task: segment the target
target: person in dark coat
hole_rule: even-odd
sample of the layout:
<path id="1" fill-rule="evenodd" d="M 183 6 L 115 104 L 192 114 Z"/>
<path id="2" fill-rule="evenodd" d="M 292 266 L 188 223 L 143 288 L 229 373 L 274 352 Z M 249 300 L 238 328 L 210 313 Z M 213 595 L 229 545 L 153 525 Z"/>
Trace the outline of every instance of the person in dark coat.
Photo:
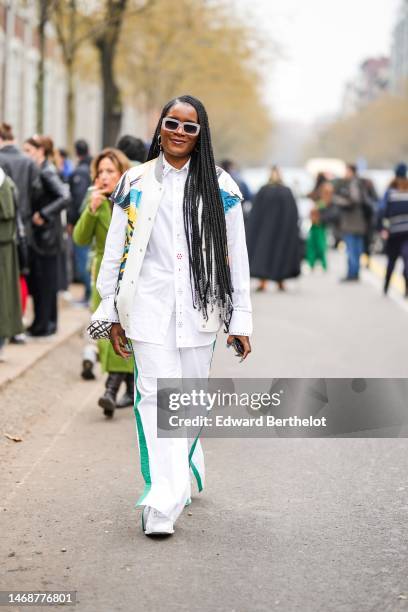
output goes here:
<path id="1" fill-rule="evenodd" d="M 248 222 L 247 242 L 251 276 L 261 279 L 257 291 L 262 291 L 266 289 L 268 279 L 276 281 L 280 290 L 284 290 L 283 280 L 300 276 L 300 245 L 298 225 L 298 211 L 295 199 L 291 190 L 283 184 L 279 168 L 273 167 L 269 183 L 262 187 L 255 198 Z"/>
<path id="2" fill-rule="evenodd" d="M 368 196 L 366 182 L 358 176 L 356 165 L 348 164 L 345 178 L 335 182 L 334 186 L 335 192 L 333 196 L 333 203 L 340 208 L 340 227 L 344 241 L 346 245 L 347 257 L 347 275 L 341 280 L 345 282 L 353 282 L 359 280 L 360 265 L 360 258 L 364 250 L 364 241 L 369 229 L 369 220 L 372 216 L 372 203 Z"/>
<path id="3" fill-rule="evenodd" d="M 385 249 L 388 258 L 387 267 L 384 284 L 384 294 L 387 294 L 393 271 L 398 258 L 402 257 L 404 263 L 405 295 L 408 299 L 408 180 L 407 175 L 408 171 L 406 163 L 402 163 L 397 166 L 395 173 L 395 178 L 387 191 L 383 221 L 383 238 L 387 240 Z"/>
<path id="4" fill-rule="evenodd" d="M 242 177 L 238 169 L 232 160 L 226 159 L 220 162 L 220 166 L 233 177 L 239 188 L 243 197 L 243 203 L 252 201 L 252 195 L 248 185 Z"/>
<path id="5" fill-rule="evenodd" d="M 12 128 L 9 124 L 3 123 L 0 126 L 0 166 L 4 171 L 13 181 L 17 188 L 17 204 L 20 217 L 24 224 L 25 232 L 29 240 L 31 233 L 32 225 L 31 221 L 35 202 L 41 197 L 41 190 L 40 171 L 37 165 L 31 158 L 24 154 L 16 147 Z"/>
<path id="6" fill-rule="evenodd" d="M 88 143 L 84 139 L 80 139 L 75 142 L 75 149 L 77 160 L 77 164 L 69 179 L 71 199 L 67 213 L 67 230 L 69 235 L 72 236 L 74 227 L 80 217 L 83 203 L 88 190 L 91 184 L 90 166 L 92 161 L 89 151 Z M 74 243 L 72 244 L 74 264 L 74 278 L 84 284 L 85 292 L 83 302 L 88 304 L 91 294 L 91 276 L 89 266 L 89 258 L 90 246 L 79 246 Z"/>
<path id="7" fill-rule="evenodd" d="M 69 179 L 71 197 L 71 201 L 67 211 L 67 221 L 69 225 L 74 226 L 78 220 L 81 214 L 81 208 L 88 189 L 91 184 L 90 167 L 93 158 L 90 156 L 88 143 L 84 139 L 80 139 L 75 142 L 75 150 L 77 159 L 77 163 Z"/>
<path id="8" fill-rule="evenodd" d="M 69 200 L 68 193 L 55 168 L 49 159 L 53 152 L 53 144 L 50 138 L 42 136 L 36 136 L 25 141 L 26 150 L 39 167 L 42 187 L 42 197 L 33 212 L 32 221 L 32 235 L 30 243 L 30 253 L 31 267 L 29 277 L 29 288 L 34 304 L 34 320 L 28 331 L 33 336 L 47 336 L 57 331 L 58 262 L 63 243 L 61 216 L 61 211 L 67 207 Z"/>
<path id="9" fill-rule="evenodd" d="M 63 148 L 58 148 L 54 153 L 57 169 L 59 175 L 63 182 L 68 183 L 72 174 L 74 170 L 73 162 L 69 157 L 67 150 Z"/>
<path id="10" fill-rule="evenodd" d="M 379 208 L 379 197 L 373 182 L 371 179 L 363 177 L 361 180 L 364 186 L 364 212 L 367 223 L 367 231 L 364 237 L 364 242 L 363 253 L 365 253 L 367 257 L 366 263 L 366 267 L 369 268 L 369 261 L 372 251 L 374 237 L 376 229 L 378 206 Z"/>
<path id="11" fill-rule="evenodd" d="M 23 331 L 21 302 L 19 282 L 19 267 L 17 249 L 17 213 L 16 190 L 14 183 L 0 167 L 0 274 L 2 286 L 0 293 L 0 362 L 2 358 L 2 350 L 6 339 L 19 334 Z"/>
<path id="12" fill-rule="evenodd" d="M 125 154 L 132 164 L 133 165 L 138 165 L 145 162 L 147 155 L 147 151 L 146 146 L 143 140 L 134 136 L 126 134 L 120 137 L 117 143 L 116 148 Z"/>
<path id="13" fill-rule="evenodd" d="M 0 166 L 16 187 L 17 203 L 18 251 L 20 263 L 20 286 L 22 297 L 23 311 L 24 315 L 26 297 L 28 292 L 26 279 L 30 266 L 29 255 L 27 247 L 27 239 L 30 239 L 32 226 L 31 220 L 35 202 L 39 200 L 41 196 L 40 170 L 33 160 L 19 150 L 16 146 L 12 126 L 3 122 L 0 126 Z M 8 340 L 12 343 L 21 344 L 25 343 L 25 335 L 23 333 L 14 335 Z"/>
<path id="14" fill-rule="evenodd" d="M 220 166 L 233 177 L 239 188 L 243 197 L 242 204 L 241 202 L 244 219 L 245 229 L 247 232 L 247 224 L 252 205 L 253 196 L 248 185 L 242 176 L 237 167 L 233 161 L 228 159 L 224 159 L 226 160 L 221 161 Z"/>

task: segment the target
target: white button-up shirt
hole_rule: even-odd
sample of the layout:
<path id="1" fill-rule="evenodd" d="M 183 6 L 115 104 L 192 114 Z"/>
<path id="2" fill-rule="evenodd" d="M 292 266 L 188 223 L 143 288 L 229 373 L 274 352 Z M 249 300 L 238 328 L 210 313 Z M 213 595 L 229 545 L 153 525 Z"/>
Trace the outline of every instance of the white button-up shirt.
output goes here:
<path id="1" fill-rule="evenodd" d="M 163 195 L 156 216 L 139 275 L 130 323 L 127 329 L 128 338 L 138 341 L 187 347 L 203 346 L 213 343 L 216 337 L 216 332 L 200 331 L 197 323 L 200 318 L 199 311 L 194 308 L 190 282 L 188 248 L 184 230 L 183 209 L 184 189 L 189 167 L 189 161 L 180 169 L 176 169 L 163 158 Z M 239 203 L 225 213 L 232 282 L 234 288 L 233 299 L 234 310 L 230 326 L 230 334 L 250 335 L 252 328 L 251 306 L 249 288 L 249 270 L 241 205 Z M 127 221 L 126 212 L 115 203 L 108 237 L 110 258 L 116 252 L 118 263 L 122 255 Z M 97 287 L 102 298 L 111 295 L 117 279 L 117 267 L 103 263 L 98 277 Z"/>

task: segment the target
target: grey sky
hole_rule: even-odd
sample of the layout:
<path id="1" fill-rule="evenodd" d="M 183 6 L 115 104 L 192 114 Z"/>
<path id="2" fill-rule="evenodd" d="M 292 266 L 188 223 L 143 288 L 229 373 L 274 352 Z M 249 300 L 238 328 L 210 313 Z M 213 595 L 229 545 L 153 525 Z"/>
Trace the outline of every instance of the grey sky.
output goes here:
<path id="1" fill-rule="evenodd" d="M 345 82 L 355 74 L 359 63 L 367 57 L 390 53 L 391 37 L 396 18 L 400 0 L 251 0 L 236 0 L 241 9 L 280 45 L 284 57 L 277 62 L 266 84 L 265 94 L 275 116 L 280 119 L 308 122 L 336 113 L 340 107 Z"/>

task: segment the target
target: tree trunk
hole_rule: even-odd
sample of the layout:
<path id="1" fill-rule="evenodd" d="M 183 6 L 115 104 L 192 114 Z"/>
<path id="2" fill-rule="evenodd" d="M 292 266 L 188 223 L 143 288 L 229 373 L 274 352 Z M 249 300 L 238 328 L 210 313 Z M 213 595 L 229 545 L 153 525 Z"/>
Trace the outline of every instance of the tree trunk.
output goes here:
<path id="1" fill-rule="evenodd" d="M 112 45 L 108 38 L 98 41 L 98 46 L 101 70 L 102 86 L 103 112 L 102 139 L 102 143 L 103 147 L 112 146 L 116 144 L 120 132 L 123 110 L 121 96 L 119 89 L 115 82 L 113 66 L 116 48 L 116 44 Z"/>
<path id="2" fill-rule="evenodd" d="M 98 49 L 101 73 L 102 85 L 103 111 L 102 141 L 103 147 L 115 145 L 117 141 L 120 131 L 123 111 L 121 95 L 115 80 L 114 69 L 114 64 L 117 46 L 127 4 L 127 0 L 107 0 L 106 17 L 107 28 L 95 41 L 96 48 Z"/>
<path id="3" fill-rule="evenodd" d="M 75 110 L 75 91 L 74 68 L 78 48 L 77 37 L 77 22 L 79 18 L 77 7 L 77 0 L 69 0 L 64 7 L 57 1 L 54 6 L 54 24 L 56 28 L 57 36 L 61 50 L 66 72 L 66 110 L 66 124 L 67 148 L 72 154 L 74 145 L 76 117 Z"/>
<path id="4" fill-rule="evenodd" d="M 73 61 L 69 60 L 66 64 L 67 76 L 67 82 L 66 102 L 67 106 L 66 110 L 67 122 L 67 147 L 69 152 L 72 153 L 74 149 L 75 129 L 75 95 L 74 80 Z"/>
<path id="5" fill-rule="evenodd" d="M 42 134 L 44 131 L 44 108 L 45 86 L 45 65 L 46 43 L 46 35 L 45 31 L 48 20 L 49 4 L 49 0 L 40 0 L 39 5 L 39 21 L 38 25 L 39 45 L 39 53 L 38 70 L 36 86 L 36 129 L 37 133 Z"/>

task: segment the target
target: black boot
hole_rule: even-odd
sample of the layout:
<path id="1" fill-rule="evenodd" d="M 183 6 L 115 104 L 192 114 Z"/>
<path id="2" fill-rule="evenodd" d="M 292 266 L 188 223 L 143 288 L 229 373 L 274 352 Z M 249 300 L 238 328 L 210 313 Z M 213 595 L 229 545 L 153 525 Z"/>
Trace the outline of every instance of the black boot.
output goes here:
<path id="1" fill-rule="evenodd" d="M 111 418 L 113 417 L 114 412 L 116 405 L 116 398 L 120 385 L 123 380 L 124 376 L 122 373 L 109 373 L 105 385 L 105 393 L 100 397 L 98 401 L 98 405 L 102 407 L 106 417 Z"/>
<path id="2" fill-rule="evenodd" d="M 94 363 L 90 360 L 85 358 L 82 362 L 82 368 L 81 377 L 85 380 L 95 380 L 95 375 L 93 371 Z"/>
<path id="3" fill-rule="evenodd" d="M 126 390 L 122 397 L 117 401 L 116 406 L 118 408 L 124 408 L 129 407 L 134 405 L 134 379 L 133 374 L 129 373 L 125 374 Z"/>

